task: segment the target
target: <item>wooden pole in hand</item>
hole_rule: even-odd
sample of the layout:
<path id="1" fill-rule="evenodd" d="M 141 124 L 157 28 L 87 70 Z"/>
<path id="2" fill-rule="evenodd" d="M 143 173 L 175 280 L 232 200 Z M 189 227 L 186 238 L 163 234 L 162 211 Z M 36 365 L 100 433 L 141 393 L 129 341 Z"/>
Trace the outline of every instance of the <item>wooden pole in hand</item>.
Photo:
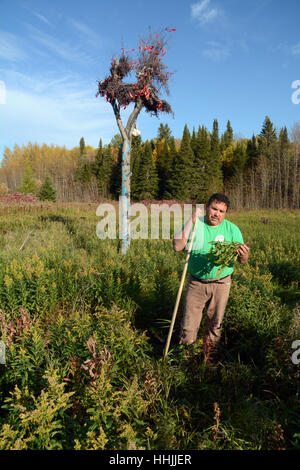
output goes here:
<path id="1" fill-rule="evenodd" d="M 179 288 L 175 305 L 173 312 L 171 323 L 167 340 L 164 352 L 164 359 L 167 356 L 171 338 L 174 326 L 178 308 L 183 288 L 185 278 L 187 270 L 188 263 L 190 256 L 191 251 L 192 249 L 196 226 L 197 222 L 197 217 L 193 228 L 191 239 L 186 258 Z"/>

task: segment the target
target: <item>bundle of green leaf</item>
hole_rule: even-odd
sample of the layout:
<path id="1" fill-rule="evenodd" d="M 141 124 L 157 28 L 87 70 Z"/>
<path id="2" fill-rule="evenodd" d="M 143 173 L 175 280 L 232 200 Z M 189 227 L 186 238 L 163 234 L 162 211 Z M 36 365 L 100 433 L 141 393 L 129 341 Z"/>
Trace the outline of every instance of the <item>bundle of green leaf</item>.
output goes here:
<path id="1" fill-rule="evenodd" d="M 237 249 L 242 245 L 238 242 L 229 242 L 211 241 L 212 246 L 207 256 L 211 260 L 212 260 L 215 265 L 220 266 L 216 274 L 219 275 L 224 268 L 229 266 L 233 264 L 238 257 Z"/>

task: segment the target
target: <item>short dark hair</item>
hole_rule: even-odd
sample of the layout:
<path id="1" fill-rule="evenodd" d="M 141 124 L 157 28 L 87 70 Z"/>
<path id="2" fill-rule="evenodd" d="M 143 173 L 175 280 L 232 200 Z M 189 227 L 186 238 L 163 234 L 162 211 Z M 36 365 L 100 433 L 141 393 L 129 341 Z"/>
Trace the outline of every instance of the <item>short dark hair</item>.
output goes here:
<path id="1" fill-rule="evenodd" d="M 225 194 L 221 193 L 216 193 L 212 195 L 211 195 L 207 203 L 207 207 L 211 205 L 212 203 L 212 202 L 216 201 L 217 202 L 226 204 L 228 210 L 229 209 L 230 203 L 230 202 L 228 198 Z"/>

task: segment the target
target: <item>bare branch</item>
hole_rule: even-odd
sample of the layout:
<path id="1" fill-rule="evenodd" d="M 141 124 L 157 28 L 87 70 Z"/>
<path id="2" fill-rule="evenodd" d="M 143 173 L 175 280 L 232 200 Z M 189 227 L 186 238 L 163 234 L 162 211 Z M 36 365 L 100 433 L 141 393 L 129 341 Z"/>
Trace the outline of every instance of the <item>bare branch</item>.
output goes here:
<path id="1" fill-rule="evenodd" d="M 127 138 L 126 129 L 125 129 L 121 118 L 119 109 L 115 101 L 115 99 L 111 104 L 115 115 L 116 121 L 122 137 L 124 141 Z"/>
<path id="2" fill-rule="evenodd" d="M 130 135 L 131 133 L 131 131 L 136 121 L 138 115 L 142 109 L 143 105 L 143 103 L 141 99 L 139 98 L 136 102 L 134 109 L 128 119 L 126 130 L 127 134 Z"/>

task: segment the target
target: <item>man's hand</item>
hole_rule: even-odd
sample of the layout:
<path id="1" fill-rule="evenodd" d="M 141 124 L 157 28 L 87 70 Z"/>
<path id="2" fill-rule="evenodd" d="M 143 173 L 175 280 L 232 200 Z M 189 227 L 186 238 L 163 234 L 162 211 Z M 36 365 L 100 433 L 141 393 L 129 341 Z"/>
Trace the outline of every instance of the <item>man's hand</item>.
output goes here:
<path id="1" fill-rule="evenodd" d="M 238 255 L 238 261 L 243 264 L 247 262 L 248 260 L 250 248 L 250 243 L 247 243 L 240 246 L 237 251 Z"/>

